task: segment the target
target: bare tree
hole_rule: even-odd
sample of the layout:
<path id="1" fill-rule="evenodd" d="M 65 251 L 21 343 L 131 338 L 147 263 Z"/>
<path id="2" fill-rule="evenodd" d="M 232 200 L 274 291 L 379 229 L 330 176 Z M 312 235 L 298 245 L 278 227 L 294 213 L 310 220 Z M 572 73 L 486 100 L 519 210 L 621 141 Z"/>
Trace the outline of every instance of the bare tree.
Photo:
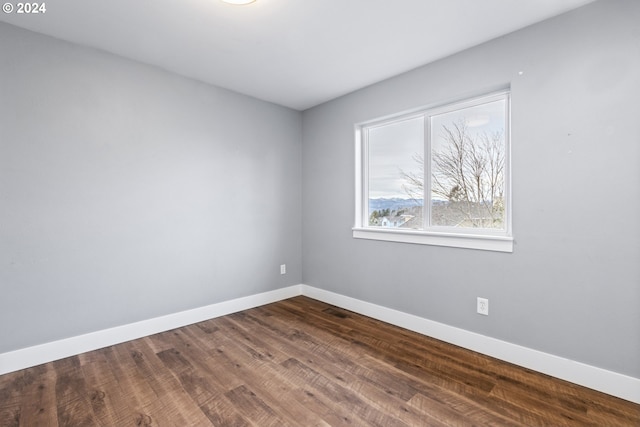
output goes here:
<path id="1" fill-rule="evenodd" d="M 424 159 L 422 155 L 414 152 L 412 159 L 417 163 L 419 172 L 406 172 L 400 168 L 400 173 L 406 182 L 401 185 L 403 189 L 412 200 L 419 201 L 424 198 Z"/>
<path id="2" fill-rule="evenodd" d="M 431 195 L 449 201 L 448 206 L 461 214 L 464 221 L 458 221 L 466 226 L 488 228 L 499 228 L 503 226 L 504 210 L 504 176 L 505 158 L 504 131 L 488 134 L 484 132 L 474 135 L 470 133 L 465 121 L 453 122 L 450 127 L 443 125 L 442 134 L 446 142 L 443 148 L 432 153 L 431 169 Z M 399 171 L 405 180 L 403 189 L 412 199 L 424 198 L 424 159 L 422 155 L 414 154 L 413 158 L 418 164 L 420 173 Z"/>

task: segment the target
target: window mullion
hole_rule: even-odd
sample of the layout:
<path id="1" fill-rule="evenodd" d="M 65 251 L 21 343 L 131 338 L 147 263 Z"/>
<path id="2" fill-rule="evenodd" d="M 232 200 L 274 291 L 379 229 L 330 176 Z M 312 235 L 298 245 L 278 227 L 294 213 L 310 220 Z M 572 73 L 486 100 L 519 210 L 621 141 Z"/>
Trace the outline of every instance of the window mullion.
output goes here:
<path id="1" fill-rule="evenodd" d="M 424 161 L 423 168 L 423 229 L 428 230 L 431 225 L 431 172 L 430 174 L 431 166 L 431 123 L 430 116 L 425 114 L 424 119 L 424 152 L 423 157 Z"/>

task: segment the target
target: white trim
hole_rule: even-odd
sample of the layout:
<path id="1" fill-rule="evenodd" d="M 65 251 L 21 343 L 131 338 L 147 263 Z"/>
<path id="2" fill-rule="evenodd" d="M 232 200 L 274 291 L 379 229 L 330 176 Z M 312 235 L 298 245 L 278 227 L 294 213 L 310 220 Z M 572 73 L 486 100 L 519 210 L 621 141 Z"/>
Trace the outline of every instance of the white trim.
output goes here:
<path id="1" fill-rule="evenodd" d="M 513 252 L 513 238 L 508 236 L 476 235 L 472 234 L 442 233 L 412 230 L 383 228 L 379 229 L 367 228 L 353 228 L 353 238 L 420 244 L 461 248 L 485 250 L 503 252 Z"/>
<path id="2" fill-rule="evenodd" d="M 368 184 L 364 178 L 364 160 L 368 155 L 367 149 L 369 144 L 359 142 L 365 140 L 369 137 L 365 135 L 366 131 L 360 127 L 356 126 L 355 131 L 356 140 L 355 147 L 355 157 L 356 161 L 355 168 L 355 211 L 356 213 L 355 224 L 362 224 L 364 220 L 362 215 L 367 211 L 366 204 L 364 200 L 364 194 L 367 194 L 368 190 Z M 361 218 L 357 218 L 359 214 Z"/>
<path id="3" fill-rule="evenodd" d="M 342 295 L 308 286 L 302 284 L 302 295 L 321 301 L 364 315 L 483 354 L 589 388 L 640 404 L 640 379 L 628 376 L 539 351 L 440 323 L 416 316 Z"/>
<path id="4" fill-rule="evenodd" d="M 468 331 L 332 292 L 301 284 L 160 317 L 35 346 L 6 353 L 0 354 L 0 375 L 139 338 L 289 298 L 302 295 L 346 309 L 456 345 L 580 385 L 640 404 L 640 379 L 628 376 Z"/>
<path id="5" fill-rule="evenodd" d="M 239 298 L 176 313 L 73 337 L 0 354 L 0 375 L 102 348 L 192 324 L 300 295 L 302 286 L 296 285 L 290 287 Z"/>

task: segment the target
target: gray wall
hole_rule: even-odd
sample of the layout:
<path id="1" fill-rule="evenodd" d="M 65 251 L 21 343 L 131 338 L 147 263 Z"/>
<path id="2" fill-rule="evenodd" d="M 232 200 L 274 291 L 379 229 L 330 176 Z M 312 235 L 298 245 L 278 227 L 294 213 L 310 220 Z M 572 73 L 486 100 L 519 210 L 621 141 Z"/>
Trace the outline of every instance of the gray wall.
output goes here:
<path id="1" fill-rule="evenodd" d="M 39 35 L 0 22 L 0 353 L 7 351 L 301 283 L 301 113 L 166 73 L 162 70 Z M 278 265 L 287 263 L 287 275 L 281 277 Z"/>
<path id="2" fill-rule="evenodd" d="M 640 378 L 640 103 L 640 1 L 600 1 L 577 10 L 380 83 L 303 112 L 303 279 L 304 283 L 517 344 Z M 352 239 L 351 231 L 354 221 L 354 123 L 495 88 L 505 84 L 512 86 L 513 230 L 516 244 L 512 254 Z M 476 296 L 490 299 L 490 317 L 475 314 Z"/>

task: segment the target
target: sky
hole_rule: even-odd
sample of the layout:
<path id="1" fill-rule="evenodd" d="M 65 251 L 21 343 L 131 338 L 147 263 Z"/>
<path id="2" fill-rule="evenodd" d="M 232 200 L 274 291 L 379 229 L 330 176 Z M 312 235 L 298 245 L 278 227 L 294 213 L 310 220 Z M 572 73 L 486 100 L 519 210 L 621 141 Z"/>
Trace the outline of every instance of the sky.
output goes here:
<path id="1" fill-rule="evenodd" d="M 417 154 L 424 158 L 424 142 L 425 125 L 423 116 L 419 116 L 392 123 L 370 128 L 368 137 L 369 145 L 369 198 L 411 198 L 401 186 L 406 182 L 401 172 L 421 174 L 419 165 L 412 157 Z M 468 108 L 440 114 L 432 116 L 432 150 L 439 150 L 443 148 L 446 141 L 442 136 L 442 125 L 448 126 L 457 121 L 464 120 L 470 132 L 485 132 L 490 133 L 504 129 L 504 122 L 505 100 L 500 100 Z"/>
<path id="2" fill-rule="evenodd" d="M 414 154 L 423 155 L 424 149 L 424 126 L 423 116 L 374 128 L 369 130 L 369 198 L 409 198 L 408 194 L 402 189 L 402 185 L 405 181 L 400 171 L 420 173 L 418 165 L 412 157 Z"/>

